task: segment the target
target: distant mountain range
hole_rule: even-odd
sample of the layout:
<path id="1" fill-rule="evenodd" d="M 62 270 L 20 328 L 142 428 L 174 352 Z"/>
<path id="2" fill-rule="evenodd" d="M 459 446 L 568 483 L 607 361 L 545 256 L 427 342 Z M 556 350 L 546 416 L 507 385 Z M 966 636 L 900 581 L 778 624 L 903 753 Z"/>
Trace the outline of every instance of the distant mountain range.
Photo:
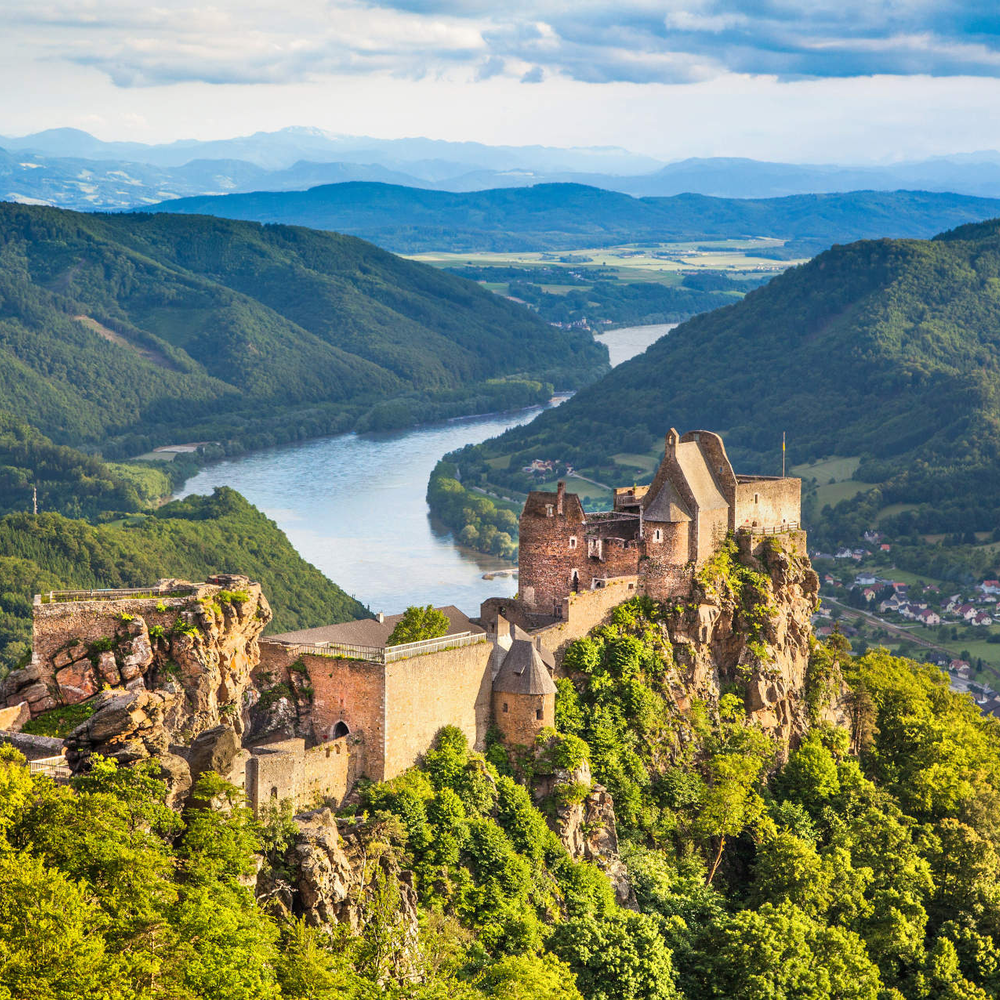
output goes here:
<path id="1" fill-rule="evenodd" d="M 738 198 L 770 198 L 796 194 L 907 189 L 1000 198 L 1000 153 L 987 151 L 881 166 L 791 164 L 738 158 L 693 158 L 668 164 L 615 147 L 558 148 L 538 146 L 511 147 L 415 138 L 389 140 L 338 135 L 311 128 L 293 128 L 216 141 L 188 140 L 165 144 L 105 142 L 77 129 L 53 129 L 23 137 L 0 137 L 0 198 L 86 210 L 117 209 L 153 204 L 174 197 L 256 191 L 302 190 L 316 185 L 358 180 L 456 192 L 573 182 L 642 197 L 665 197 L 685 193 Z"/>
<path id="2" fill-rule="evenodd" d="M 809 257 L 831 245 L 871 237 L 927 237 L 948 227 L 1000 215 L 1000 201 L 946 193 L 857 191 L 843 194 L 802 195 L 773 199 L 725 199 L 694 195 L 638 199 L 627 195 L 576 184 L 558 184 L 457 194 L 381 184 L 356 182 L 317 187 L 303 192 L 265 192 L 172 200 L 153 207 L 155 211 L 210 215 L 269 223 L 288 223 L 360 236 L 396 252 L 448 251 L 544 251 L 634 243 L 769 237 L 790 241 L 785 247 L 765 253 L 786 258 Z"/>

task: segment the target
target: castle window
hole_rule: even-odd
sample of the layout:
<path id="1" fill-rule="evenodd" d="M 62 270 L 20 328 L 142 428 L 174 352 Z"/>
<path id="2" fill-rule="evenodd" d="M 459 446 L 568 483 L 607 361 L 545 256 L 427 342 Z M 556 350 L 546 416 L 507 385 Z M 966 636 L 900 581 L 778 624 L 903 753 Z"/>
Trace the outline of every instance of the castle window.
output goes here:
<path id="1" fill-rule="evenodd" d="M 508 703 L 503 703 L 503 709 L 502 709 L 504 713 L 508 713 L 509 709 Z"/>
<path id="2" fill-rule="evenodd" d="M 658 528 L 659 529 L 655 529 L 654 536 L 654 542 L 662 542 L 662 530 Z"/>
<path id="3" fill-rule="evenodd" d="M 278 799 L 278 790 L 276 786 L 272 786 L 270 793 L 271 799 Z"/>
<path id="4" fill-rule="evenodd" d="M 755 492 L 754 497 L 754 503 L 757 504 L 759 503 L 759 494 Z"/>
<path id="5" fill-rule="evenodd" d="M 577 539 L 574 535 L 569 538 L 569 549 L 574 550 L 577 546 Z"/>
<path id="6" fill-rule="evenodd" d="M 546 516 L 551 518 L 554 514 L 554 505 L 550 504 L 546 504 Z"/>
<path id="7" fill-rule="evenodd" d="M 542 720 L 543 718 L 543 710 L 541 709 L 536 709 L 536 720 Z"/>

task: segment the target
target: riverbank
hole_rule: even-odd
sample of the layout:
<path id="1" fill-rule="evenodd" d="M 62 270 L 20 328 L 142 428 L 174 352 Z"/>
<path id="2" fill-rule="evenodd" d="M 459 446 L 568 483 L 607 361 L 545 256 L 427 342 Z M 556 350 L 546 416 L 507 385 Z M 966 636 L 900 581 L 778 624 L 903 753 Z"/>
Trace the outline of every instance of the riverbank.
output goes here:
<path id="1" fill-rule="evenodd" d="M 524 489 L 492 483 L 489 475 L 501 472 L 501 467 L 490 461 L 466 461 L 475 450 L 466 446 L 458 452 L 447 453 L 434 467 L 428 480 L 427 499 L 431 512 L 451 529 L 457 542 L 479 552 L 516 562 L 518 550 L 518 518 L 527 494 Z M 595 339 L 607 346 L 613 367 L 645 351 L 649 346 L 672 331 L 678 323 L 617 328 L 595 335 Z M 577 484 L 568 478 L 569 488 L 593 486 L 596 494 L 588 503 L 605 502 L 610 490 L 608 485 L 580 476 Z M 545 478 L 552 478 L 551 455 L 536 455 L 531 458 L 550 463 L 548 472 L 540 472 L 538 481 L 524 488 L 546 488 Z"/>

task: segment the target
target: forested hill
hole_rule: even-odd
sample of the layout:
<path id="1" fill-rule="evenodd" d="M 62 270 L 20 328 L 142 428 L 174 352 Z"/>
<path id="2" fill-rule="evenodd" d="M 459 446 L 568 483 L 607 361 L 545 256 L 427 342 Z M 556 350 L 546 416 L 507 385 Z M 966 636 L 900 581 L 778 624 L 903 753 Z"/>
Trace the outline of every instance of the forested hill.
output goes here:
<path id="1" fill-rule="evenodd" d="M 626 458 L 615 468 L 608 457 L 656 449 L 669 425 L 684 430 L 702 427 L 720 430 L 738 469 L 771 474 L 780 471 L 781 432 L 787 432 L 790 458 L 797 463 L 832 455 L 863 457 L 856 479 L 882 485 L 881 502 L 922 504 L 913 527 L 925 531 L 992 530 L 1000 511 L 1000 220 L 960 228 L 929 241 L 868 241 L 835 248 L 773 280 L 738 303 L 692 319 L 561 406 L 479 448 L 461 453 L 463 481 L 490 464 L 489 481 L 513 488 L 527 488 L 527 479 L 519 470 L 536 457 L 570 464 L 606 482 L 631 481 L 636 472 Z"/>
<path id="2" fill-rule="evenodd" d="M 466 280 L 398 257 L 351 237 L 280 226 L 160 214 L 93 215 L 0 202 L 0 410 L 17 413 L 61 444 L 99 446 L 106 456 L 118 457 L 177 440 L 220 440 L 255 446 L 358 427 L 383 427 L 534 402 L 546 393 L 545 382 L 571 388 L 605 370 L 607 354 L 586 332 L 555 330 L 527 311 Z"/>
<path id="3" fill-rule="evenodd" d="M 1000 214 L 1000 201 L 954 194 L 913 191 L 860 191 L 763 199 L 726 199 L 694 194 L 640 198 L 578 184 L 541 184 L 531 187 L 457 193 L 433 191 L 379 183 L 353 182 L 315 187 L 305 191 L 263 192 L 177 199 L 155 206 L 156 211 L 209 214 L 231 218 L 302 225 L 358 235 L 397 252 L 450 251 L 515 251 L 565 249 L 653 241 L 662 242 L 767 236 L 790 241 L 795 254 L 805 258 L 833 244 L 871 237 L 928 237 L 948 227 Z"/>

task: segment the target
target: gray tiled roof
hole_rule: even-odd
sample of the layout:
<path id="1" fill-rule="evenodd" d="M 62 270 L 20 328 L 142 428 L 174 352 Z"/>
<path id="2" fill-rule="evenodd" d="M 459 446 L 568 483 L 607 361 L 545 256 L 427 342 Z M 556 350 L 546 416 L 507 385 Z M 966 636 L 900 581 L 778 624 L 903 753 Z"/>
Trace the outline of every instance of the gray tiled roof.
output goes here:
<path id="1" fill-rule="evenodd" d="M 373 619 L 364 619 L 278 634 L 268 637 L 281 642 L 311 644 L 341 643 L 353 645 L 383 647 L 403 614 L 385 616 L 383 623 Z M 455 606 L 444 606 L 436 609 L 445 614 L 449 620 L 448 635 L 466 632 L 480 633 L 484 631 Z"/>
<path id="2" fill-rule="evenodd" d="M 493 682 L 493 691 L 512 694 L 544 695 L 556 693 L 556 686 L 539 652 L 531 641 L 522 639 L 515 639 L 504 659 L 496 678 Z"/>

